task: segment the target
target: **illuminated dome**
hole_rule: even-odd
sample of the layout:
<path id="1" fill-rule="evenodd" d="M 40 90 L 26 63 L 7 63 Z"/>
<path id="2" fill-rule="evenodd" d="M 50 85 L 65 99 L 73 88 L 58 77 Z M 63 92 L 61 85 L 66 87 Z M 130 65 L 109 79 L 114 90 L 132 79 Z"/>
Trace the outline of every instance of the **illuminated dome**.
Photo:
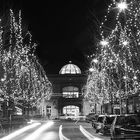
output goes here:
<path id="1" fill-rule="evenodd" d="M 73 64 L 72 65 L 70 60 L 70 64 L 68 64 L 62 67 L 59 73 L 60 74 L 81 74 L 81 71 L 79 67 Z"/>

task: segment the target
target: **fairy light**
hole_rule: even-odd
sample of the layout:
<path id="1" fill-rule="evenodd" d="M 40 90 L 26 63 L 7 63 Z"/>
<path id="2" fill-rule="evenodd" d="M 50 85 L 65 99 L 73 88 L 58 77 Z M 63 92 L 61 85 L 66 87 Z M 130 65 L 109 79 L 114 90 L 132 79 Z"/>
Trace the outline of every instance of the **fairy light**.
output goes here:
<path id="1" fill-rule="evenodd" d="M 92 72 L 94 71 L 94 68 L 90 68 L 89 71 Z"/>
<path id="2" fill-rule="evenodd" d="M 95 63 L 98 63 L 98 59 L 93 59 L 94 64 Z"/>
<path id="3" fill-rule="evenodd" d="M 125 46 L 129 44 L 128 41 L 124 41 L 123 44 Z"/>
<path id="4" fill-rule="evenodd" d="M 100 40 L 100 44 L 103 46 L 105 46 L 109 44 L 110 43 L 106 40 L 102 40 L 101 42 Z"/>
<path id="5" fill-rule="evenodd" d="M 113 63 L 113 60 L 111 59 L 108 61 L 111 63 Z"/>
<path id="6" fill-rule="evenodd" d="M 133 80 L 137 80 L 137 76 L 132 77 L 135 79 Z"/>
<path id="7" fill-rule="evenodd" d="M 94 99 L 94 102 L 99 103 L 99 101 L 102 97 L 102 101 L 107 100 L 105 101 L 110 101 L 115 99 L 115 92 L 119 93 L 121 97 L 128 97 L 128 95 L 135 94 L 139 91 L 140 87 L 139 79 L 140 75 L 139 66 L 139 55 L 138 53 L 140 41 L 140 26 L 139 22 L 140 12 L 140 1 L 136 0 L 129 0 L 129 4 L 125 1 L 127 0 L 122 0 L 118 3 L 114 0 L 113 1 L 113 3 L 109 5 L 107 13 L 103 22 L 101 22 L 100 28 L 101 38 L 104 38 L 99 43 L 98 53 L 96 58 L 98 61 L 99 67 L 98 67 L 94 65 L 93 64 L 95 58 L 94 57 L 91 61 L 91 68 L 95 70 L 89 73 L 86 87 L 88 92 L 84 95 L 87 97 L 89 96 L 89 100 L 90 100 L 90 98 L 92 103 Z M 114 12 L 116 17 L 114 23 L 115 23 L 114 27 L 115 28 L 110 31 L 108 36 L 104 30 L 105 25 L 107 22 L 109 18 L 108 17 L 111 12 L 112 11 L 116 10 L 116 3 L 117 5 L 117 9 L 119 9 L 119 13 Z M 112 100 L 109 94 L 109 92 L 113 93 L 112 96 Z M 125 16 L 121 13 L 121 12 L 125 12 Z"/>

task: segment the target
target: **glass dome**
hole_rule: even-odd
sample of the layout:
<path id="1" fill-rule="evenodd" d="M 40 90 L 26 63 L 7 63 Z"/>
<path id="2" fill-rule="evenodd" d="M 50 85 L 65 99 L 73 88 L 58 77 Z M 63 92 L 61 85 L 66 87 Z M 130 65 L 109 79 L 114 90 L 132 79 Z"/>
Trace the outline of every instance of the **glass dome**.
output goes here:
<path id="1" fill-rule="evenodd" d="M 79 67 L 73 64 L 72 65 L 70 60 L 70 64 L 68 64 L 62 67 L 59 73 L 60 74 L 81 74 L 81 71 Z"/>

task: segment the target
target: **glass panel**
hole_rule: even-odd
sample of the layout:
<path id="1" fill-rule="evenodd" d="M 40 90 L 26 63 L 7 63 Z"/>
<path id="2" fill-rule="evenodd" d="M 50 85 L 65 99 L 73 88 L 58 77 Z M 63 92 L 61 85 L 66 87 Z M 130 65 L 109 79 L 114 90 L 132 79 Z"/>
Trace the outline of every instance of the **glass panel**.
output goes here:
<path id="1" fill-rule="evenodd" d="M 79 69 L 80 68 L 73 64 L 69 64 L 64 66 L 63 66 L 59 73 L 62 74 L 81 74 L 81 70 Z"/>

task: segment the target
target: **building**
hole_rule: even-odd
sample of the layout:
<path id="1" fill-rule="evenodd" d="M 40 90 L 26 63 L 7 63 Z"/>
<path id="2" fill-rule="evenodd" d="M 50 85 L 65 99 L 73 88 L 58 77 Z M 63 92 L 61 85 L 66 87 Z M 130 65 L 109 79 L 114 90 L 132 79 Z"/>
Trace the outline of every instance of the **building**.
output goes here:
<path id="1" fill-rule="evenodd" d="M 86 84 L 87 75 L 83 74 L 82 73 L 79 67 L 75 65 L 70 62 L 70 63 L 62 67 L 60 71 L 59 70 L 59 74 L 47 75 L 49 80 L 52 84 L 53 88 L 53 91 L 51 99 L 49 101 L 45 100 L 41 103 L 40 109 L 40 113 L 44 116 L 47 116 L 53 118 L 57 118 L 61 115 L 70 115 L 74 116 L 83 115 L 88 115 L 86 114 L 90 113 L 90 106 L 89 102 L 84 99 L 82 93 L 83 86 Z"/>

